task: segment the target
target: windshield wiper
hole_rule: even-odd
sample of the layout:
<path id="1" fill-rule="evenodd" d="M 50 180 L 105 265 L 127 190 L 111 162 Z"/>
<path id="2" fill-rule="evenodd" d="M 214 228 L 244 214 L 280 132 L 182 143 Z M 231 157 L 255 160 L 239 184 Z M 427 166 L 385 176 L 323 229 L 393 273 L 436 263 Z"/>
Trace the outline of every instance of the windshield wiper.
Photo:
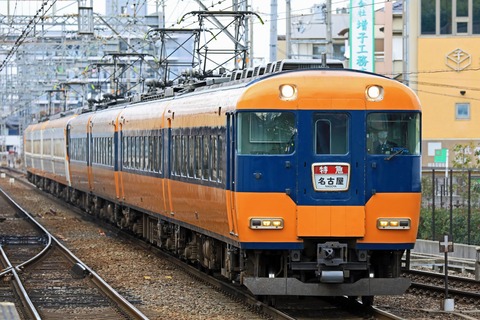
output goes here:
<path id="1" fill-rule="evenodd" d="M 394 157 L 402 153 L 403 153 L 404 149 L 402 148 L 401 148 L 395 152 L 387 157 L 384 158 L 384 160 L 388 161 L 392 159 Z"/>

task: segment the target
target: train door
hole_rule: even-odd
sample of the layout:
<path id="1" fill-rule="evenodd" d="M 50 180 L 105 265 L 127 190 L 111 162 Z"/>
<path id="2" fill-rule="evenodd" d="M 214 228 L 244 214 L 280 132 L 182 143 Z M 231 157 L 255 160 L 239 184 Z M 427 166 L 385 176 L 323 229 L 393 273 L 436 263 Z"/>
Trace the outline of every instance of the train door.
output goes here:
<path id="1" fill-rule="evenodd" d="M 174 212 L 173 204 L 171 197 L 171 189 L 170 182 L 172 161 L 173 161 L 171 152 L 172 148 L 172 139 L 171 118 L 167 118 L 168 126 L 166 130 L 166 134 L 162 135 L 165 137 L 163 145 L 164 151 L 163 153 L 164 157 L 164 169 L 163 173 L 164 177 L 163 182 L 164 198 L 165 200 L 164 205 L 165 211 L 170 213 Z"/>
<path id="2" fill-rule="evenodd" d="M 92 134 L 92 128 L 93 126 L 92 121 L 92 117 L 90 117 L 88 121 L 87 128 L 87 169 L 88 183 L 88 187 L 90 191 L 93 190 L 93 171 L 92 173 L 93 154 L 95 149 L 94 142 Z"/>
<path id="3" fill-rule="evenodd" d="M 64 160 L 65 162 L 65 168 L 66 178 L 68 186 L 71 186 L 71 181 L 70 162 L 70 144 L 71 142 L 70 137 L 70 133 L 71 125 L 67 123 L 65 134 L 65 143 L 66 141 L 65 148 L 65 155 L 66 155 Z"/>
<path id="4" fill-rule="evenodd" d="M 365 143 L 363 138 L 364 134 L 364 113 L 360 111 L 299 111 L 298 116 L 301 124 L 298 128 L 298 138 L 297 159 L 298 163 L 297 200 L 298 236 L 363 236 L 365 228 L 365 213 L 363 204 L 365 188 Z"/>
<path id="5" fill-rule="evenodd" d="M 114 167 L 115 185 L 117 199 L 123 200 L 125 198 L 125 194 L 123 186 L 123 173 L 124 149 L 125 147 L 123 143 L 124 139 L 123 138 L 123 116 L 119 116 L 116 121 L 115 125 L 113 142 L 114 156 L 113 163 Z"/>
<path id="6" fill-rule="evenodd" d="M 227 210 L 229 229 L 230 233 L 235 235 L 238 233 L 236 223 L 235 216 L 236 218 L 235 209 L 235 152 L 235 120 L 236 118 L 234 113 L 227 113 L 226 138 L 226 155 L 227 153 L 226 183 L 227 201 L 228 205 Z"/>

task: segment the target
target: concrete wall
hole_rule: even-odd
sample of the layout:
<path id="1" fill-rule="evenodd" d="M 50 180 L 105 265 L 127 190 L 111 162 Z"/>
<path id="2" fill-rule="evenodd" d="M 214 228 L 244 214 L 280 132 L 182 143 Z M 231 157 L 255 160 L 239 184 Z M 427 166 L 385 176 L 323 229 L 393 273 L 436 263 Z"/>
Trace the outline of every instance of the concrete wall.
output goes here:
<path id="1" fill-rule="evenodd" d="M 449 253 L 448 256 L 460 259 L 471 259 L 476 260 L 477 252 L 477 247 L 480 251 L 480 247 L 469 245 L 462 244 L 458 244 L 454 243 L 454 252 Z M 439 252 L 439 241 L 421 240 L 417 240 L 414 249 L 411 251 L 414 253 L 422 253 L 438 255 L 444 255 L 444 252 Z"/>

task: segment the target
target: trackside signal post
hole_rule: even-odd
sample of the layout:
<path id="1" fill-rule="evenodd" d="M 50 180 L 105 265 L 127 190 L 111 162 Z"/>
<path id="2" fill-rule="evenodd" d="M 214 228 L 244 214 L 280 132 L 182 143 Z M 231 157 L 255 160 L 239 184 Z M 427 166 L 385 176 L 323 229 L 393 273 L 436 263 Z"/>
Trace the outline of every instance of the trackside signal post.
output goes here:
<path id="1" fill-rule="evenodd" d="M 439 242 L 439 250 L 440 252 L 444 252 L 445 256 L 445 263 L 444 267 L 445 277 L 444 283 L 445 281 L 445 295 L 443 307 L 444 307 L 444 311 L 453 311 L 454 309 L 454 299 L 449 299 L 448 292 L 448 253 L 454 251 L 453 242 L 451 235 L 444 235 L 444 239 Z"/>

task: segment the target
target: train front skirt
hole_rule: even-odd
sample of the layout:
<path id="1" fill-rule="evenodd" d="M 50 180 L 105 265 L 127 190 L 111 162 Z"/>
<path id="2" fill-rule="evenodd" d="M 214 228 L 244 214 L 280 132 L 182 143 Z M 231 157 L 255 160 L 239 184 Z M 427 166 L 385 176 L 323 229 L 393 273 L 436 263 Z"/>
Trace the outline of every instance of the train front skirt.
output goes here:
<path id="1" fill-rule="evenodd" d="M 354 296 L 400 295 L 405 293 L 411 283 L 410 279 L 406 278 L 364 278 L 352 283 L 328 284 L 330 283 L 304 283 L 295 278 L 266 278 L 246 277 L 243 284 L 255 295 L 277 295 L 281 296 L 285 295 L 306 296 L 339 296 L 343 295 Z"/>

